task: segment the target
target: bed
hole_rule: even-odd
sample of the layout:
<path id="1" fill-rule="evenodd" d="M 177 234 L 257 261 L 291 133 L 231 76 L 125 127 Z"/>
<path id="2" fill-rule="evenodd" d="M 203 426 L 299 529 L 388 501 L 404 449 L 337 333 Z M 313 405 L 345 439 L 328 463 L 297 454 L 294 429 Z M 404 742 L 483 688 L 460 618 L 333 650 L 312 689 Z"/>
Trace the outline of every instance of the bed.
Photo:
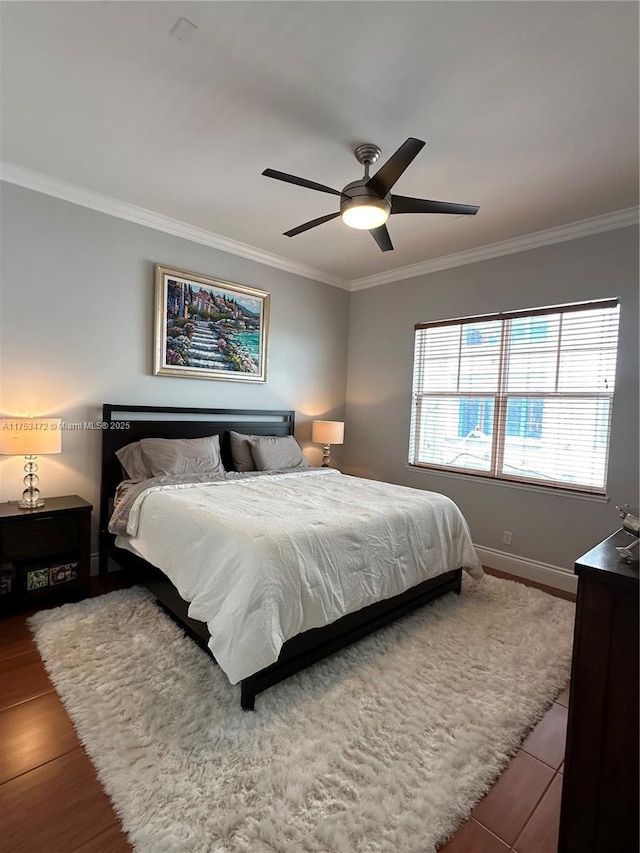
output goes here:
<path id="1" fill-rule="evenodd" d="M 460 592 L 463 567 L 475 574 L 481 572 L 465 523 L 457 507 L 441 495 L 349 477 L 331 469 L 274 470 L 262 472 L 156 478 L 122 488 L 124 473 L 120 459 L 141 439 L 149 447 L 155 439 L 197 439 L 216 435 L 224 470 L 234 470 L 231 437 L 252 436 L 252 446 L 291 444 L 295 423 L 294 411 L 212 409 L 104 404 L 103 411 L 100 529 L 100 573 L 105 573 L 110 558 L 149 589 L 169 614 L 218 661 L 232 683 L 240 683 L 241 708 L 253 710 L 256 695 L 274 684 L 403 615 L 449 592 Z M 433 518 L 433 531 L 425 541 L 423 517 Z M 415 554 L 429 551 L 429 560 Z M 120 500 L 114 513 L 115 494 Z"/>

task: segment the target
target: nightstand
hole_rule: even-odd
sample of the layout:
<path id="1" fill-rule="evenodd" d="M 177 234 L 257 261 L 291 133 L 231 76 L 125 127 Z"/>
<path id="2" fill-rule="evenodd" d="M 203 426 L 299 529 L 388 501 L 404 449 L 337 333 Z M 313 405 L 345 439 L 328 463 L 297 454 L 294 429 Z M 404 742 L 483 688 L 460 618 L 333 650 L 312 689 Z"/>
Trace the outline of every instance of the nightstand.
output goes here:
<path id="1" fill-rule="evenodd" d="M 20 509 L 16 503 L 0 503 L 0 616 L 19 609 L 48 607 L 84 597 L 88 594 L 90 567 L 90 526 L 92 505 L 76 495 L 47 498 L 44 506 L 36 509 Z"/>

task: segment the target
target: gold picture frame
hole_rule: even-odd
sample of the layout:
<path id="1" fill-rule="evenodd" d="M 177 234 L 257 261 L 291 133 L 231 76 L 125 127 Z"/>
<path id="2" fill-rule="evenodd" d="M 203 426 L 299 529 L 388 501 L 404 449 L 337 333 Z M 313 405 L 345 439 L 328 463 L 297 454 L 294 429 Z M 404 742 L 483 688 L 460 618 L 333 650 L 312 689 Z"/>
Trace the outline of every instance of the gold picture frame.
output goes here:
<path id="1" fill-rule="evenodd" d="M 265 291 L 202 275 L 157 264 L 155 268 L 155 320 L 154 375 L 233 381 L 266 382 L 270 293 Z"/>

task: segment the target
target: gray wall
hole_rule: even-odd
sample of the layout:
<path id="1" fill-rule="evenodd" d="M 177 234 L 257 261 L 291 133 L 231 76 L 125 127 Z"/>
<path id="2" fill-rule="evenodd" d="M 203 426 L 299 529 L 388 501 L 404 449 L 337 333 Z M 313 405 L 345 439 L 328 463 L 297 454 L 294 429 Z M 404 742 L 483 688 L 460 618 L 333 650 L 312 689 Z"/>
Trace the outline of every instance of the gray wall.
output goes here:
<path id="1" fill-rule="evenodd" d="M 295 408 L 298 420 L 297 435 L 312 465 L 320 462 L 320 448 L 309 444 L 312 417 L 343 418 L 348 355 L 346 445 L 332 449 L 333 462 L 345 471 L 449 494 L 458 503 L 469 521 L 476 544 L 553 565 L 571 567 L 575 558 L 619 526 L 615 503 L 638 502 L 638 241 L 636 229 L 625 229 L 445 271 L 352 294 L 9 184 L 1 184 L 0 410 L 3 416 L 42 414 L 73 422 L 99 420 L 101 402 L 259 408 Z M 614 409 L 607 503 L 464 478 L 410 470 L 406 467 L 411 399 L 413 324 L 419 321 L 613 296 L 621 297 L 620 353 Z M 152 376 L 153 330 L 153 266 L 157 262 L 260 288 L 271 292 L 270 346 L 267 384 L 182 379 Z M 99 432 L 87 430 L 63 433 L 63 454 L 39 459 L 43 494 L 77 493 L 97 504 L 99 481 Z M 0 456 L 0 500 L 15 499 L 21 491 L 22 459 Z M 510 550 L 501 543 L 505 528 L 514 533 Z"/>
<path id="2" fill-rule="evenodd" d="M 475 544 L 555 566 L 571 568 L 575 559 L 620 526 L 615 503 L 639 503 L 638 344 L 638 233 L 636 228 L 627 228 L 356 292 L 351 300 L 345 454 L 349 472 L 447 494 L 460 506 L 470 525 Z M 478 479 L 407 469 L 407 459 L 410 419 L 414 323 L 432 320 L 564 303 L 619 295 L 621 302 L 619 354 L 613 412 L 607 503 L 555 494 L 541 488 L 520 488 Z M 513 531 L 511 548 L 502 544 L 503 530 Z"/>
<path id="3" fill-rule="evenodd" d="M 297 435 L 311 464 L 320 464 L 321 448 L 309 444 L 312 417 L 342 418 L 344 413 L 349 299 L 348 292 L 3 182 L 0 197 L 2 236 L 0 277 L 0 408 L 3 416 L 48 415 L 72 422 L 99 420 L 103 402 L 214 407 L 291 408 L 297 411 Z M 263 289 L 271 293 L 271 314 L 267 380 L 266 384 L 152 376 L 155 262 Z M 42 495 L 77 493 L 98 506 L 100 433 L 88 430 L 63 432 L 63 454 L 39 458 Z M 24 459 L 0 456 L 0 500 L 15 499 L 21 495 Z M 336 448 L 335 459 L 340 462 L 340 448 Z"/>

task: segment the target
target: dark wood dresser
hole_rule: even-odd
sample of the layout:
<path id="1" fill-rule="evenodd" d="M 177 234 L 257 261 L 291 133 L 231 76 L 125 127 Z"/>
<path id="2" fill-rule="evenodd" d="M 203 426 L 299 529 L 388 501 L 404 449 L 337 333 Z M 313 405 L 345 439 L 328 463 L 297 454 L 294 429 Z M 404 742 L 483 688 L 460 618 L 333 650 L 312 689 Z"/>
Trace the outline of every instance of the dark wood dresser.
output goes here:
<path id="1" fill-rule="evenodd" d="M 638 777 L 638 696 L 639 684 L 638 625 L 638 562 L 630 564 L 620 559 L 615 547 L 633 541 L 633 535 L 620 529 L 579 559 L 574 567 L 578 577 L 578 589 L 560 826 L 559 853 L 638 853 L 639 792 Z"/>

